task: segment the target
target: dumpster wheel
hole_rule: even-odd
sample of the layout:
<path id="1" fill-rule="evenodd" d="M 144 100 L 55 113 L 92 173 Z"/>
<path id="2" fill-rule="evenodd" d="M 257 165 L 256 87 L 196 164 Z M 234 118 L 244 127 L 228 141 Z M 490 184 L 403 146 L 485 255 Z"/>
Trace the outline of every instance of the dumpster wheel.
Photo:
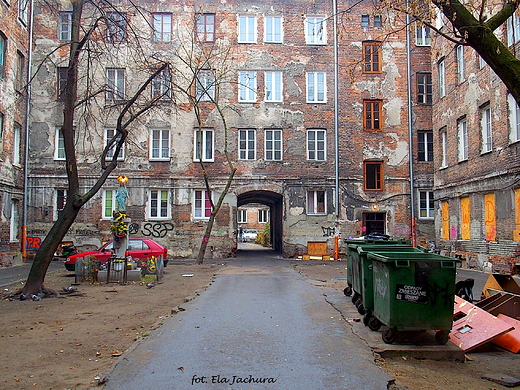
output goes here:
<path id="1" fill-rule="evenodd" d="M 395 340 L 396 332 L 398 332 L 394 329 L 390 328 L 383 332 L 382 334 L 382 338 L 384 342 L 388 344 L 392 344 Z"/>
<path id="2" fill-rule="evenodd" d="M 352 287 L 348 286 L 343 290 L 343 291 L 346 296 L 351 296 L 352 294 Z"/>
<path id="3" fill-rule="evenodd" d="M 435 338 L 436 342 L 440 345 L 443 345 L 447 343 L 449 339 L 450 330 L 437 330 L 435 334 Z"/>
<path id="4" fill-rule="evenodd" d="M 381 328 L 382 324 L 376 317 L 372 316 L 370 316 L 370 317 L 368 320 L 368 327 L 373 331 L 377 331 Z"/>
<path id="5" fill-rule="evenodd" d="M 355 306 L 357 308 L 358 312 L 360 315 L 364 315 L 366 312 L 365 308 L 364 307 L 363 302 L 361 298 L 360 298 L 356 301 Z"/>

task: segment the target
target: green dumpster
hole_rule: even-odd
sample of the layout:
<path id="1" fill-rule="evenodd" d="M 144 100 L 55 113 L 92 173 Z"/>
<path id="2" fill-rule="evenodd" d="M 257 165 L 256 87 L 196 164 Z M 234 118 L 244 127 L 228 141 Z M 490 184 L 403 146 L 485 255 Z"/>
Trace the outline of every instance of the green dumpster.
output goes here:
<path id="1" fill-rule="evenodd" d="M 445 344 L 449 338 L 449 333 L 452 327 L 455 289 L 456 265 L 460 260 L 431 253 L 370 252 L 367 256 L 373 260 L 373 280 L 374 298 L 373 321 L 378 321 L 389 327 L 383 334 L 383 342 L 392 343 L 398 331 L 403 330 L 436 330 L 435 339 L 440 344 Z"/>

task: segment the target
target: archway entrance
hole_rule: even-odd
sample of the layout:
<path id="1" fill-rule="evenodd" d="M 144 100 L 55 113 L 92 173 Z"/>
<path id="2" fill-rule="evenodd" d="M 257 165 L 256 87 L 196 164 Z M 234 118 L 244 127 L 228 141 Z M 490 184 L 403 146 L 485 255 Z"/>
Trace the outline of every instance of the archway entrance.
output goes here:
<path id="1" fill-rule="evenodd" d="M 269 219 L 271 240 L 272 248 L 278 252 L 282 252 L 283 234 L 282 220 L 283 212 L 283 199 L 282 195 L 271 191 L 263 190 L 256 190 L 252 191 L 248 191 L 237 196 L 237 206 L 239 207 L 251 204 L 259 204 L 267 206 L 269 209 Z"/>

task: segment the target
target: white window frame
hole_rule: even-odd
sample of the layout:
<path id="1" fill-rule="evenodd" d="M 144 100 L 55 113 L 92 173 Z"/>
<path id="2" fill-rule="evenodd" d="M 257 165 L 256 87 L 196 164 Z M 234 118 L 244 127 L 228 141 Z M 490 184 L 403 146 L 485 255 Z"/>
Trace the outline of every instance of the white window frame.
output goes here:
<path id="1" fill-rule="evenodd" d="M 6 68 L 7 48 L 7 40 L 6 36 L 1 33 L 3 32 L 0 32 L 0 79 L 1 79 L 5 78 L 6 74 Z"/>
<path id="2" fill-rule="evenodd" d="M 305 20 L 305 29 L 306 45 L 325 45 L 327 42 L 327 37 L 326 18 L 323 16 L 307 16 Z"/>
<path id="3" fill-rule="evenodd" d="M 424 25 L 419 25 L 419 23 L 416 23 L 416 46 L 430 46 L 431 44 L 431 34 L 430 27 Z"/>
<path id="4" fill-rule="evenodd" d="M 256 160 L 256 151 L 257 147 L 256 136 L 256 129 L 238 129 L 238 159 L 241 160 L 250 160 L 248 161 Z"/>
<path id="5" fill-rule="evenodd" d="M 13 126 L 13 139 L 12 164 L 15 166 L 20 166 L 21 164 L 21 138 L 22 128 L 20 124 L 16 122 L 15 122 Z"/>
<path id="6" fill-rule="evenodd" d="M 65 12 L 59 12 L 58 19 L 58 40 L 63 41 L 71 41 L 72 19 L 72 12 L 67 11 Z"/>
<path id="7" fill-rule="evenodd" d="M 214 162 L 214 129 L 209 129 L 203 128 L 201 129 L 194 129 L 194 146 L 193 161 L 198 162 L 200 161 L 199 150 L 199 140 L 201 136 L 202 138 L 201 143 L 202 147 L 200 148 L 202 153 L 202 162 Z"/>
<path id="8" fill-rule="evenodd" d="M 460 162 L 468 160 L 468 139 L 467 118 L 462 118 L 457 122 L 458 134 L 458 161 Z"/>
<path id="9" fill-rule="evenodd" d="M 106 68 L 106 79 L 107 83 L 106 100 L 109 101 L 120 101 L 125 99 L 125 95 L 126 73 L 125 68 Z"/>
<path id="10" fill-rule="evenodd" d="M 322 129 L 308 129 L 307 132 L 306 142 L 307 148 L 307 160 L 312 161 L 326 161 L 327 157 L 327 135 L 326 130 Z"/>
<path id="11" fill-rule="evenodd" d="M 438 62 L 437 66 L 438 74 L 438 80 L 439 96 L 440 98 L 444 97 L 446 93 L 445 74 L 445 60 L 443 59 Z"/>
<path id="12" fill-rule="evenodd" d="M 171 137 L 171 131 L 168 129 L 150 129 L 150 140 L 149 161 L 170 161 Z"/>
<path id="13" fill-rule="evenodd" d="M 214 42 L 215 38 L 215 13 L 196 13 L 196 25 L 197 39 L 202 42 Z"/>
<path id="14" fill-rule="evenodd" d="M 446 127 L 444 127 L 440 129 L 441 150 L 441 164 L 440 168 L 446 168 L 448 165 L 448 146 L 447 135 L 447 131 Z"/>
<path id="15" fill-rule="evenodd" d="M 171 219 L 171 212 L 170 191 L 167 189 L 149 189 L 148 192 L 147 215 L 148 220 L 167 220 Z"/>
<path id="16" fill-rule="evenodd" d="M 104 146 L 106 147 L 111 138 L 115 135 L 117 129 L 113 128 L 105 128 L 104 137 Z M 113 158 L 116 145 L 115 142 L 107 153 L 106 157 L 106 161 L 111 161 Z M 117 161 L 124 161 L 125 144 L 123 144 L 118 156 Z M 119 133 L 118 138 L 122 137 Z"/>
<path id="17" fill-rule="evenodd" d="M 482 154 L 491 152 L 493 147 L 492 142 L 492 113 L 490 104 L 487 104 L 480 109 L 481 121 L 481 133 L 482 139 L 481 152 Z"/>
<path id="18" fill-rule="evenodd" d="M 152 80 L 151 87 L 152 98 L 166 99 L 170 99 L 172 95 L 171 94 L 172 85 L 171 82 L 171 73 L 166 69 L 164 69 Z"/>
<path id="19" fill-rule="evenodd" d="M 264 79 L 265 86 L 265 102 L 283 102 L 283 73 L 279 71 L 265 71 L 265 81 Z"/>
<path id="20" fill-rule="evenodd" d="M 283 133 L 281 129 L 265 129 L 264 134 L 264 157 L 266 161 L 281 161 L 283 158 Z"/>
<path id="21" fill-rule="evenodd" d="M 520 38 L 520 16 L 515 13 L 512 16 L 507 19 L 507 42 L 508 46 L 510 46 L 517 42 Z"/>
<path id="22" fill-rule="evenodd" d="M 196 99 L 199 101 L 214 101 L 216 94 L 216 81 L 214 72 L 210 70 L 200 70 L 197 75 L 196 88 Z"/>
<path id="23" fill-rule="evenodd" d="M 457 68 L 458 82 L 461 83 L 466 80 L 465 79 L 465 67 L 464 50 L 464 46 L 460 45 L 459 44 L 456 48 L 456 58 Z"/>
<path id="24" fill-rule="evenodd" d="M 27 25 L 28 21 L 29 11 L 29 5 L 31 0 L 18 0 L 18 17 L 21 22 L 25 25 Z"/>
<path id="25" fill-rule="evenodd" d="M 306 215 L 325 215 L 327 212 L 327 194 L 325 190 L 307 190 L 306 203 L 306 211 L 307 209 Z M 321 203 L 320 200 L 321 197 L 323 197 L 323 211 L 318 210 Z"/>
<path id="26" fill-rule="evenodd" d="M 118 43 L 126 41 L 127 37 L 127 21 L 125 13 L 117 12 L 108 12 L 106 16 L 107 23 L 106 28 L 107 38 L 108 42 L 114 43 Z"/>
<path id="27" fill-rule="evenodd" d="M 253 103 L 257 101 L 257 71 L 239 71 L 239 102 L 248 103 Z"/>
<path id="28" fill-rule="evenodd" d="M 172 26 L 173 22 L 172 13 L 164 12 L 158 12 L 152 14 L 153 26 L 153 34 L 155 42 L 171 42 L 172 34 Z"/>
<path id="29" fill-rule="evenodd" d="M 269 223 L 269 215 L 270 217 L 269 209 L 259 209 L 258 212 L 258 223 Z"/>
<path id="30" fill-rule="evenodd" d="M 238 43 L 257 43 L 257 20 L 256 16 L 252 15 L 238 15 Z"/>
<path id="31" fill-rule="evenodd" d="M 242 224 L 243 224 L 247 223 L 248 219 L 247 214 L 247 209 L 238 209 L 237 212 L 237 223 Z"/>
<path id="32" fill-rule="evenodd" d="M 264 16 L 264 43 L 283 43 L 283 20 L 282 16 Z"/>
<path id="33" fill-rule="evenodd" d="M 55 128 L 54 147 L 54 160 L 59 161 L 65 161 L 66 159 L 64 140 L 60 127 Z"/>
<path id="34" fill-rule="evenodd" d="M 19 211 L 20 201 L 17 199 L 11 199 L 11 212 L 9 224 L 10 230 L 10 242 L 12 243 L 21 241 L 20 240 L 19 236 L 20 232 L 20 222 L 21 224 L 20 215 L 20 209 Z"/>
<path id="35" fill-rule="evenodd" d="M 517 103 L 513 96 L 508 92 L 507 96 L 509 116 L 509 138 L 511 143 L 514 143 L 520 141 L 520 108 Z"/>
<path id="36" fill-rule="evenodd" d="M 429 190 L 418 190 L 418 198 L 417 196 L 418 201 L 419 215 L 418 214 L 419 219 L 426 219 L 430 220 L 434 219 L 435 215 L 435 211 L 433 201 L 434 203 L 434 195 L 433 191 Z"/>
<path id="37" fill-rule="evenodd" d="M 208 213 L 211 214 L 211 204 L 207 205 L 206 203 L 211 195 L 207 190 L 193 190 L 193 202 L 192 211 L 193 219 L 198 220 L 208 220 L 210 217 L 210 215 L 206 215 L 206 212 L 210 212 Z"/>
<path id="38" fill-rule="evenodd" d="M 307 103 L 327 103 L 326 73 L 327 72 L 307 72 L 306 76 L 307 82 Z"/>
<path id="39" fill-rule="evenodd" d="M 102 199 L 102 220 L 112 220 L 113 213 L 116 209 L 116 189 L 104 189 Z"/>
<path id="40" fill-rule="evenodd" d="M 425 131 L 417 131 L 418 139 L 418 152 L 419 154 L 421 144 L 424 148 L 423 152 L 424 156 L 421 160 L 418 153 L 418 161 L 423 162 L 433 162 L 433 154 L 434 150 L 433 145 L 433 131 L 423 130 Z"/>

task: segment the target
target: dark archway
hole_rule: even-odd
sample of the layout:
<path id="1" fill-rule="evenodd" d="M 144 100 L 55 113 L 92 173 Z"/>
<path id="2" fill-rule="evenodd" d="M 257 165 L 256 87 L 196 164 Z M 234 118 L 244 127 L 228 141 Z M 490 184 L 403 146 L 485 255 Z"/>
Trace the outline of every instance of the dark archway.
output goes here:
<path id="1" fill-rule="evenodd" d="M 282 195 L 271 191 L 263 190 L 252 190 L 238 195 L 237 204 L 238 207 L 251 203 L 257 203 L 265 205 L 270 208 L 270 221 L 272 248 L 278 252 L 282 252 L 283 246 L 283 239 L 282 241 L 283 233 L 282 221 L 283 213 L 283 199 Z"/>

